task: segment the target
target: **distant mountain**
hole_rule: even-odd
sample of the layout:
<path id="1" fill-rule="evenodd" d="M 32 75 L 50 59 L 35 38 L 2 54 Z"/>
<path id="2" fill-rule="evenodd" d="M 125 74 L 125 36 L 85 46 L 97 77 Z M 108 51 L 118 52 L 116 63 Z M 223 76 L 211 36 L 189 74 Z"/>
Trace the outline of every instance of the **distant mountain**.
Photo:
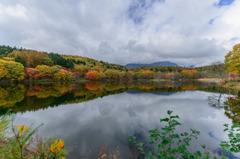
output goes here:
<path id="1" fill-rule="evenodd" d="M 194 65 L 181 65 L 182 67 L 189 68 L 194 68 L 196 66 Z"/>
<path id="2" fill-rule="evenodd" d="M 130 68 L 134 68 L 142 66 L 179 66 L 177 64 L 169 61 L 161 61 L 157 62 L 148 64 L 144 64 L 132 63 L 126 65 L 126 67 Z"/>
<path id="3" fill-rule="evenodd" d="M 194 68 L 196 66 L 194 65 L 190 65 L 186 68 Z"/>

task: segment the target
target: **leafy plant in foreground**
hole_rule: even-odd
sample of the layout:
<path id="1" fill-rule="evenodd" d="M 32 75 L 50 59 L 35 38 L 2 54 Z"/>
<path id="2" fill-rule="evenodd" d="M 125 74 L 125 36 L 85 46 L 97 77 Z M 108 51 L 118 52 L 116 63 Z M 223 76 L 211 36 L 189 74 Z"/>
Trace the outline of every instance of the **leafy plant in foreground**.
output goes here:
<path id="1" fill-rule="evenodd" d="M 240 131 L 239 125 L 240 127 L 239 123 L 237 123 L 233 125 L 229 128 L 229 125 L 228 124 L 224 124 L 224 126 L 227 128 L 223 131 L 228 131 L 228 133 L 229 141 L 221 141 L 220 145 L 222 150 L 223 151 L 228 152 L 229 149 L 231 153 L 232 152 L 236 153 L 240 152 L 240 133 L 236 133 Z"/>
<path id="2" fill-rule="evenodd" d="M 4 114 L 0 119 L 0 141 L 2 141 L 3 137 L 4 139 L 7 133 L 7 130 L 9 127 L 11 120 L 11 116 L 8 115 L 8 112 L 5 116 Z M 0 146 L 1 148 L 1 143 Z"/>
<path id="3" fill-rule="evenodd" d="M 138 142 L 137 141 L 136 137 L 133 137 L 129 138 L 129 142 L 133 143 L 137 148 L 141 154 L 144 154 L 145 158 L 148 159 L 152 159 L 163 158 L 167 159 L 182 158 L 210 158 L 210 154 L 206 149 L 204 145 L 201 146 L 206 150 L 202 153 L 201 151 L 197 151 L 194 153 L 192 153 L 187 149 L 189 145 L 190 147 L 190 141 L 194 138 L 198 139 L 197 138 L 200 133 L 200 132 L 196 130 L 190 129 L 190 133 L 186 132 L 182 133 L 179 134 L 175 132 L 177 126 L 182 124 L 176 120 L 180 118 L 177 114 L 176 116 L 171 115 L 172 111 L 168 110 L 167 112 L 169 116 L 168 118 L 160 119 L 161 124 L 162 123 L 167 123 L 167 125 L 166 126 L 161 128 L 161 130 L 155 129 L 149 131 L 150 135 L 150 144 L 154 145 L 154 150 L 145 150 L 144 147 L 144 143 Z"/>

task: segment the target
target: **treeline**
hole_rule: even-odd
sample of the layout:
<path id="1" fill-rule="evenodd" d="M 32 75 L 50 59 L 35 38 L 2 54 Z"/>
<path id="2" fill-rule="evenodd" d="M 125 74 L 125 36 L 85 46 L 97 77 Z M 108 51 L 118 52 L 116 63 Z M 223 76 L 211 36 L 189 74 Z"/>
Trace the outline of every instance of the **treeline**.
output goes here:
<path id="1" fill-rule="evenodd" d="M 193 69 L 197 70 L 200 78 L 227 78 L 228 76 L 226 69 L 225 64 L 221 62 L 215 62 L 210 65 L 206 66 L 196 67 Z"/>
<path id="2" fill-rule="evenodd" d="M 22 49 L 13 48 L 8 46 L 0 46 L 1 53 L 0 66 L 0 80 L 16 80 L 20 81 L 25 79 L 26 80 L 49 80 L 64 81 L 68 80 L 71 81 L 84 79 L 91 80 L 122 80 L 120 81 L 139 79 L 170 79 L 174 80 L 183 79 L 194 79 L 198 78 L 198 71 L 194 70 L 190 70 L 182 67 L 141 67 L 130 69 L 124 66 L 109 63 L 85 57 L 66 55 L 60 55 L 56 53 L 49 53 L 36 51 L 32 50 Z"/>
<path id="3" fill-rule="evenodd" d="M 6 56 L 10 53 L 17 49 L 16 47 L 12 47 L 3 45 L 0 45 L 0 57 L 2 57 Z"/>
<path id="4" fill-rule="evenodd" d="M 234 48 L 226 54 L 225 57 L 224 63 L 218 62 L 216 62 L 208 66 L 199 67 L 195 68 L 199 73 L 200 77 L 203 76 L 208 77 L 212 77 L 214 76 L 223 80 L 221 81 L 226 81 L 227 79 L 235 81 L 237 80 L 240 73 L 240 44 L 238 44 L 232 47 Z"/>

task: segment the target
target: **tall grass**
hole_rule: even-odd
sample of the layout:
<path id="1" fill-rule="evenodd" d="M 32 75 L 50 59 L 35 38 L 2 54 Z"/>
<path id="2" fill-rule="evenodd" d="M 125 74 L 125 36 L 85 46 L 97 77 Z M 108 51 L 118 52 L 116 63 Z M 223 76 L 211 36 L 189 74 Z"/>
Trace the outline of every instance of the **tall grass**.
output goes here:
<path id="1" fill-rule="evenodd" d="M 43 139 L 36 134 L 37 130 L 44 124 L 42 124 L 36 127 L 24 125 L 17 125 L 16 128 L 13 124 L 14 116 L 9 112 L 1 117 L 0 118 L 0 158 L 17 159 L 27 159 L 31 158 L 36 159 L 46 159 L 65 158 L 68 152 L 64 149 L 64 142 L 62 139 L 58 139 L 50 138 Z"/>

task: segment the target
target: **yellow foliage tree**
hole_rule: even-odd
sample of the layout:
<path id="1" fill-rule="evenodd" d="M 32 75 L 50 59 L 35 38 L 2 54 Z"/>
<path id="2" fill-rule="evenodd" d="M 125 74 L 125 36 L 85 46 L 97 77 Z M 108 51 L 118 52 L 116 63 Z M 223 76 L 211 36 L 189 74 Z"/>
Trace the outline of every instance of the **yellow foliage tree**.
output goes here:
<path id="1" fill-rule="evenodd" d="M 49 66 L 43 65 L 39 65 L 35 68 L 38 69 L 40 73 L 43 78 L 52 78 L 52 72 Z"/>
<path id="2" fill-rule="evenodd" d="M 106 78 L 111 79 L 118 79 L 119 77 L 120 71 L 111 69 L 109 69 L 104 72 L 106 77 Z"/>
<path id="3" fill-rule="evenodd" d="M 58 65 L 53 65 L 55 66 L 51 66 L 50 68 L 52 72 L 52 74 L 58 73 L 62 68 L 62 66 Z"/>
<path id="4" fill-rule="evenodd" d="M 6 69 L 2 68 L 0 68 L 0 78 L 1 80 L 4 76 L 5 78 L 8 73 Z"/>
<path id="5" fill-rule="evenodd" d="M 238 44 L 234 46 L 232 51 L 229 52 L 225 57 L 225 67 L 226 67 L 228 72 L 230 73 L 234 73 L 238 75 L 240 74 L 240 44 Z"/>
<path id="6" fill-rule="evenodd" d="M 9 61 L 1 60 L 0 58 L 0 79 L 2 79 L 4 77 L 8 79 L 17 80 L 23 80 L 25 76 L 24 66 L 21 64 L 13 61 Z"/>
<path id="7" fill-rule="evenodd" d="M 67 71 L 68 70 L 61 69 L 60 71 L 54 74 L 54 79 L 59 80 L 71 80 L 72 77 L 72 73 Z"/>

